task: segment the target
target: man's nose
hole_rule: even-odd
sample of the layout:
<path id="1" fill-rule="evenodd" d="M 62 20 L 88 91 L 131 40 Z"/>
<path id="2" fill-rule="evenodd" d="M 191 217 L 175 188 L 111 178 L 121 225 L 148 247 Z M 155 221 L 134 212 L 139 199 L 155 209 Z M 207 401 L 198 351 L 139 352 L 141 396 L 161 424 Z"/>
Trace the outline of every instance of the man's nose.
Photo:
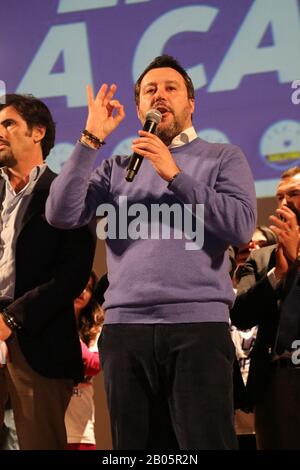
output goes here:
<path id="1" fill-rule="evenodd" d="M 155 101 L 158 101 L 160 99 L 165 99 L 166 95 L 166 91 L 164 87 L 157 87 L 156 91 L 154 97 L 155 95 Z"/>
<path id="2" fill-rule="evenodd" d="M 287 205 L 287 196 L 285 195 L 281 200 L 279 204 L 279 208 L 285 205 Z"/>

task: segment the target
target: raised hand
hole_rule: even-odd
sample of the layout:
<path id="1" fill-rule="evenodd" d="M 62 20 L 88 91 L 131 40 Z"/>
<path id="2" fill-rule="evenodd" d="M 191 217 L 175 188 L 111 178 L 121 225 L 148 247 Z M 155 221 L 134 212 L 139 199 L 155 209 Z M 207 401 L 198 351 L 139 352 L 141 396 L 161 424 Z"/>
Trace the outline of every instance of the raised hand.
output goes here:
<path id="1" fill-rule="evenodd" d="M 275 275 L 278 280 L 280 279 L 284 279 L 289 269 L 289 264 L 284 254 L 282 245 L 278 244 L 276 248 L 275 269 Z"/>
<path id="2" fill-rule="evenodd" d="M 276 211 L 277 216 L 271 215 L 270 220 L 274 224 L 270 226 L 271 229 L 277 236 L 279 244 L 282 248 L 282 252 L 288 263 L 292 263 L 296 260 L 298 252 L 299 242 L 299 227 L 297 222 L 297 218 L 295 214 L 290 208 L 284 205 L 279 208 Z"/>
<path id="3" fill-rule="evenodd" d="M 104 83 L 100 88 L 95 98 L 94 97 L 92 89 L 88 84 L 87 89 L 88 115 L 86 129 L 101 140 L 104 140 L 120 123 L 124 119 L 125 115 L 124 109 L 118 100 L 112 99 L 116 91 L 117 87 L 114 83 L 109 87 Z"/>

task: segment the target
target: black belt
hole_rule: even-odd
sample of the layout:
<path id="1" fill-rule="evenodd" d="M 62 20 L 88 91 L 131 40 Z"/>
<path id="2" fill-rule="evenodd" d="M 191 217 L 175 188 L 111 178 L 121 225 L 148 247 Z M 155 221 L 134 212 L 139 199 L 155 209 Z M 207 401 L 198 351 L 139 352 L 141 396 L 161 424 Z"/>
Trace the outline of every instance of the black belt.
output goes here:
<path id="1" fill-rule="evenodd" d="M 300 363 L 298 364 L 292 362 L 292 357 L 288 358 L 280 358 L 271 362 L 272 369 L 273 368 L 278 368 L 282 369 L 287 368 L 300 368 Z M 297 355 L 297 361 L 299 361 L 299 357 Z"/>

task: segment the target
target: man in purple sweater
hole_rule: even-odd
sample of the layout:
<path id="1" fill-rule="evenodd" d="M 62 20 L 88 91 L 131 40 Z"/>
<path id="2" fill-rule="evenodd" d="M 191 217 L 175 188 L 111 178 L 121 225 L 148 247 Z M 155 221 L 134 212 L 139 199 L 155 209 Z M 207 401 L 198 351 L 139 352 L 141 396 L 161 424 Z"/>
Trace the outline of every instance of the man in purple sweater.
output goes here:
<path id="1" fill-rule="evenodd" d="M 228 327 L 229 310 L 234 296 L 228 272 L 227 248 L 229 244 L 240 245 L 250 239 L 255 227 L 256 209 L 253 179 L 245 158 L 240 149 L 233 145 L 211 144 L 199 139 L 192 125 L 194 106 L 194 89 L 190 77 L 174 58 L 165 55 L 157 58 L 147 67 L 136 82 L 135 95 L 138 116 L 144 125 L 149 109 L 153 108 L 163 114 L 155 135 L 140 130 L 138 138 L 133 141 L 132 150 L 144 158 L 143 164 L 133 183 L 125 180 L 129 156 L 117 156 L 106 160 L 93 172 L 98 149 L 124 118 L 123 106 L 114 97 L 117 85 L 102 85 L 95 99 L 88 87 L 88 116 L 86 128 L 72 155 L 53 184 L 47 204 L 47 221 L 60 228 L 75 228 L 86 224 L 93 216 L 108 213 L 106 238 L 109 285 L 105 298 L 106 319 L 100 341 L 100 350 L 111 422 L 114 449 L 234 449 L 236 445 L 233 423 L 232 366 L 234 351 Z"/>

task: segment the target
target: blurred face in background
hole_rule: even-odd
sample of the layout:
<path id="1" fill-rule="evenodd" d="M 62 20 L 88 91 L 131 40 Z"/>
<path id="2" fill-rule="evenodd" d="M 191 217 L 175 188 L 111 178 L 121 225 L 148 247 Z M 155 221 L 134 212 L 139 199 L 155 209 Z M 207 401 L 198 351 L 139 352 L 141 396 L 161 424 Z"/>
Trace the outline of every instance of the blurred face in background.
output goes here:
<path id="1" fill-rule="evenodd" d="M 279 183 L 276 196 L 279 208 L 284 205 L 288 206 L 296 215 L 298 221 L 298 225 L 300 225 L 300 172 L 292 177 L 284 178 Z"/>
<path id="2" fill-rule="evenodd" d="M 237 253 L 236 258 L 237 265 L 244 264 L 246 260 L 250 254 L 250 252 L 256 249 L 262 248 L 268 244 L 266 236 L 258 229 L 256 229 L 253 235 L 251 240 L 247 243 L 240 246 Z"/>
<path id="3" fill-rule="evenodd" d="M 87 306 L 91 299 L 93 294 L 94 284 L 94 280 L 92 276 L 90 276 L 89 280 L 85 288 L 80 295 L 74 301 L 74 309 L 76 318 L 77 318 L 81 310 Z"/>

